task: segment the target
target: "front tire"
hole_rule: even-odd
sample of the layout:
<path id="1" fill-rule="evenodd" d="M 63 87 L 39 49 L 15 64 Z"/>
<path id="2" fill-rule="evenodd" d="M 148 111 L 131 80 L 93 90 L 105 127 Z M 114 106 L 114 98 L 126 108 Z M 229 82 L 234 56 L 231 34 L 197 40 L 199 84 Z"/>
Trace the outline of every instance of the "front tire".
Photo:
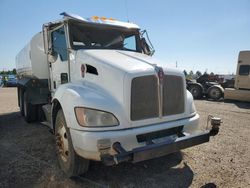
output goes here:
<path id="1" fill-rule="evenodd" d="M 57 149 L 57 152 L 59 164 L 61 168 L 68 177 L 73 177 L 84 173 L 88 170 L 89 164 L 89 160 L 87 160 L 78 156 L 74 150 L 70 133 L 69 129 L 67 127 L 64 115 L 62 109 L 60 109 L 57 114 L 56 118 L 55 127 L 55 133 Z"/>

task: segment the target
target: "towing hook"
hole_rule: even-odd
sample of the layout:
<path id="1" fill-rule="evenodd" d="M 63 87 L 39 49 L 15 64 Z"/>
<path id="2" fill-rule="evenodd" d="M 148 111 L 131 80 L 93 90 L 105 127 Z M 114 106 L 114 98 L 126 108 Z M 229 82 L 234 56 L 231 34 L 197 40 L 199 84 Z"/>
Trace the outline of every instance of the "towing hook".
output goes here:
<path id="1" fill-rule="evenodd" d="M 122 146 L 121 143 L 117 142 L 115 142 L 112 146 L 112 148 L 118 153 L 115 155 L 105 154 L 101 154 L 100 157 L 103 163 L 108 166 L 116 165 L 122 162 L 127 162 L 132 161 L 132 154 L 131 152 L 127 152 Z"/>
<path id="2" fill-rule="evenodd" d="M 222 122 L 221 118 L 212 116 L 213 115 L 210 115 L 208 116 L 207 127 L 208 125 L 209 120 L 211 123 L 211 128 L 209 134 L 210 136 L 214 136 L 218 134 L 219 130 L 219 128 Z"/>
<path id="3" fill-rule="evenodd" d="M 119 142 L 115 142 L 112 147 L 113 147 L 113 148 L 118 154 L 123 153 L 127 152 L 126 151 L 121 145 Z"/>

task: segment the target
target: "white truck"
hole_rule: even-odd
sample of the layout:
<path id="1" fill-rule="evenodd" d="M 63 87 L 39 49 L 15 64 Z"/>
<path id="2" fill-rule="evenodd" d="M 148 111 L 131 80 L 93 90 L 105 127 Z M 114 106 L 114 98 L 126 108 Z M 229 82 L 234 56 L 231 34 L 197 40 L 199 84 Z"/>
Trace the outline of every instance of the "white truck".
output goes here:
<path id="1" fill-rule="evenodd" d="M 194 105 L 192 95 L 186 90 L 185 79 L 182 71 L 165 66 L 151 56 L 153 52 L 151 46 L 147 44 L 148 39 L 144 38 L 140 29 L 136 24 L 128 23 L 102 17 L 94 17 L 86 19 L 79 16 L 62 13 L 64 17 L 58 21 L 48 23 L 43 25 L 43 31 L 35 35 L 16 57 L 16 63 L 18 75 L 18 98 L 21 113 L 27 122 L 38 121 L 47 121 L 55 135 L 59 163 L 63 171 L 70 177 L 86 172 L 88 168 L 90 160 L 102 161 L 105 165 L 114 165 L 123 162 L 137 162 L 166 155 L 188 147 L 208 142 L 211 135 L 215 135 L 219 132 L 220 118 L 211 118 L 209 129 L 201 130 L 198 123 L 199 118 Z"/>

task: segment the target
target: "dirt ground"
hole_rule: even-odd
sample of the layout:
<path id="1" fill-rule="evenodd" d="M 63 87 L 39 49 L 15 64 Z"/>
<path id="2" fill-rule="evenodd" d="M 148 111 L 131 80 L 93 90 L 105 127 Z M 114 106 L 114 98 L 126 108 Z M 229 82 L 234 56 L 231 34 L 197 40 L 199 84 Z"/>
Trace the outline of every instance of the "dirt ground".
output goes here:
<path id="1" fill-rule="evenodd" d="M 59 169 L 55 154 L 54 138 L 47 127 L 39 123 L 35 123 L 27 124 L 21 116 L 17 104 L 16 88 L 0 88 L 0 187 L 125 187 L 129 188 L 136 187 L 207 187 L 250 187 L 250 103 L 232 102 L 216 102 L 201 100 L 195 101 L 197 110 L 201 117 L 200 123 L 205 126 L 207 115 L 211 114 L 221 117 L 223 121 L 220 133 L 208 143 L 186 149 L 180 152 L 160 158 L 134 164 L 123 164 L 111 167 L 107 167 L 97 162 L 93 162 L 88 173 L 80 177 L 73 179 L 67 179 Z"/>

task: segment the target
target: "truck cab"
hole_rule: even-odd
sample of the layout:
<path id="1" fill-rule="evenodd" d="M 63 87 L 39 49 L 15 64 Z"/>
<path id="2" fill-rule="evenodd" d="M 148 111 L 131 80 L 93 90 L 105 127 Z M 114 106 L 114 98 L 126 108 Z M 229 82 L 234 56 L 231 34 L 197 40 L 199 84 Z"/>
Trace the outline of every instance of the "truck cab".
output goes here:
<path id="1" fill-rule="evenodd" d="M 238 58 L 236 73 L 234 88 L 226 88 L 225 90 L 225 94 L 224 98 L 227 99 L 242 101 L 246 101 L 250 102 L 250 51 L 240 51 Z"/>
<path id="2" fill-rule="evenodd" d="M 44 117 L 55 135 L 59 163 L 64 172 L 71 177 L 87 171 L 90 160 L 102 161 L 105 165 L 114 165 L 123 162 L 137 162 L 158 157 L 209 141 L 209 137 L 218 133 L 220 122 L 219 118 L 211 118 L 211 126 L 206 130 L 202 130 L 198 123 L 199 117 L 195 108 L 192 95 L 186 89 L 185 78 L 182 71 L 168 67 L 160 61 L 152 57 L 153 51 L 152 45 L 144 38 L 140 29 L 136 24 L 119 21 L 102 17 L 94 17 L 87 19 L 74 15 L 63 13 L 63 19 L 43 25 L 43 31 L 34 36 L 31 41 L 17 56 L 17 71 L 19 76 L 18 89 L 19 103 L 22 115 L 30 122 Z"/>

